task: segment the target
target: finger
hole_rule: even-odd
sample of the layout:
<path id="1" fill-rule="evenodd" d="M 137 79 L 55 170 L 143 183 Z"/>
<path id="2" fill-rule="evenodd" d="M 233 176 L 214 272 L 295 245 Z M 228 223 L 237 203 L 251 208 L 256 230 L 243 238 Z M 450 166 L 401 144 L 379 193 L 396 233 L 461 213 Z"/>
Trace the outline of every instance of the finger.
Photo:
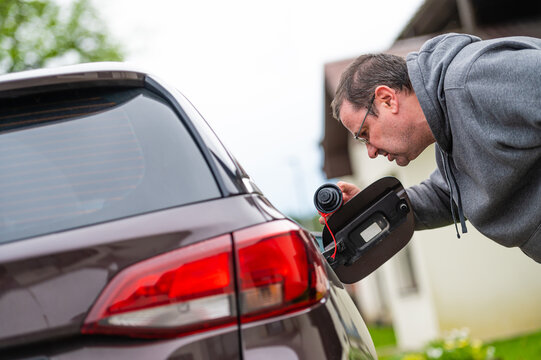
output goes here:
<path id="1" fill-rule="evenodd" d="M 354 192 L 359 190 L 358 189 L 357 186 L 354 185 L 350 183 L 340 181 L 340 182 L 337 183 L 337 185 L 343 192 L 348 193 Z"/>
<path id="2" fill-rule="evenodd" d="M 337 185 L 342 191 L 343 195 L 343 199 L 344 203 L 347 202 L 361 191 L 360 190 L 357 186 L 346 182 L 338 182 Z"/>

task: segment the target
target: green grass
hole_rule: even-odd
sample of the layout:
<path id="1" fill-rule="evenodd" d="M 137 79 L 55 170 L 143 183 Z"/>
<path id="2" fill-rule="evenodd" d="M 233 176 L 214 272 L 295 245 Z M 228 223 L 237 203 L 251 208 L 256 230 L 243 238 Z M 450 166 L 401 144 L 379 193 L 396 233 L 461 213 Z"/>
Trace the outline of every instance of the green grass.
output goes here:
<path id="1" fill-rule="evenodd" d="M 540 331 L 515 338 L 506 340 L 502 340 L 489 343 L 488 345 L 495 347 L 495 356 L 497 359 L 508 360 L 522 360 L 541 359 L 541 329 Z"/>
<path id="2" fill-rule="evenodd" d="M 494 358 L 498 360 L 526 360 L 541 359 L 541 329 L 539 331 L 514 338 L 485 343 L 485 345 L 491 346 L 495 348 Z M 396 340 L 394 332 L 391 326 L 369 326 L 368 328 L 373 340 L 378 354 L 379 360 L 402 360 L 408 353 L 401 353 L 396 347 Z"/>
<path id="3" fill-rule="evenodd" d="M 396 346 L 396 339 L 394 331 L 392 326 L 369 326 L 368 329 L 373 340 L 375 347 L 377 348 L 393 346 Z"/>
<path id="4" fill-rule="evenodd" d="M 368 329 L 375 345 L 379 360 L 391 360 L 398 351 L 396 347 L 397 344 L 395 334 L 392 326 L 383 326 L 369 325 Z"/>

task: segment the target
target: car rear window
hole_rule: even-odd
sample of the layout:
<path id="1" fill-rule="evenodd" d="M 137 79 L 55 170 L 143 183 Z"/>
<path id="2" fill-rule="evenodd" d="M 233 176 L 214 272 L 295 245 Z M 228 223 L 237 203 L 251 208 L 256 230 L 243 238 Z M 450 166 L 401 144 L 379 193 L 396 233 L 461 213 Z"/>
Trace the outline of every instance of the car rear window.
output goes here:
<path id="1" fill-rule="evenodd" d="M 74 228 L 220 197 L 219 188 L 200 150 L 177 115 L 163 100 L 144 89 L 90 89 L 0 100 L 0 243 Z"/>

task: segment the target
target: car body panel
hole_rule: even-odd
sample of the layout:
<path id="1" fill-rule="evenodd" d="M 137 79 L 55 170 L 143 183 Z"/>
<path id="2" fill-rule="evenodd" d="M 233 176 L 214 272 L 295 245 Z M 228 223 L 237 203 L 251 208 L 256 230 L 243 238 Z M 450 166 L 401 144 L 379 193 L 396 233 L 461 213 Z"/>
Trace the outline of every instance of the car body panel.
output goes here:
<path id="1" fill-rule="evenodd" d="M 90 337 L 68 337 L 57 340 L 34 343 L 30 346 L 6 349 L 0 352 L 1 359 L 22 360 L 34 359 L 45 360 L 66 360 L 73 359 L 82 360 L 109 359 L 122 360 L 145 359 L 199 359 L 234 360 L 242 358 L 239 345 L 238 330 L 236 326 L 194 335 L 188 337 L 153 341 L 124 338 Z"/>

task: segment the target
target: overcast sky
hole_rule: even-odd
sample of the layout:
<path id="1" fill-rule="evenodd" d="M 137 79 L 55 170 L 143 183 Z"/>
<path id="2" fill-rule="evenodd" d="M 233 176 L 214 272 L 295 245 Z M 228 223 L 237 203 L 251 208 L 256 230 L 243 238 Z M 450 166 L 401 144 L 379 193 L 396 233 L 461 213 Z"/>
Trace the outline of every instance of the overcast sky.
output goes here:
<path id="1" fill-rule="evenodd" d="M 327 62 L 355 57 L 365 52 L 374 52 L 386 50 L 421 4 L 422 0 L 367 1 L 363 0 L 308 1 L 282 0 L 267 1 L 247 0 L 179 0 L 91 0 L 104 19 L 112 36 L 122 44 L 127 52 L 126 60 L 140 66 L 179 89 L 198 109 L 273 204 L 287 214 L 295 216 L 315 214 L 312 201 L 313 191 L 326 180 L 321 169 L 323 156 L 319 143 L 323 135 L 323 65 Z"/>

